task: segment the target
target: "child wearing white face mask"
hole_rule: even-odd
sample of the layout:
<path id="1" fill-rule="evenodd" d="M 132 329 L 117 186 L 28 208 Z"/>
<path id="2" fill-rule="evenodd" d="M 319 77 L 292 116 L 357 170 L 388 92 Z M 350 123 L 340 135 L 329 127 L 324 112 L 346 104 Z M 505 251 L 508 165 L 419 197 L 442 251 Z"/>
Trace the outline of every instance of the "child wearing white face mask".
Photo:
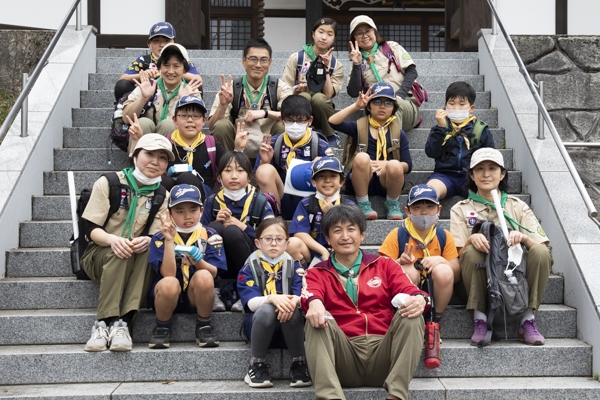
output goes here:
<path id="1" fill-rule="evenodd" d="M 435 167 L 433 173 L 429 176 L 427 184 L 433 187 L 437 190 L 440 199 L 457 195 L 464 198 L 468 197 L 467 178 L 466 172 L 469 168 L 472 153 L 482 147 L 495 147 L 492 135 L 487 125 L 472 115 L 475 108 L 476 91 L 469 83 L 459 81 L 451 84 L 447 87 L 445 109 L 436 110 L 436 116 L 437 125 L 431 128 L 425 147 L 425 151 L 428 156 L 435 159 Z"/>
<path id="2" fill-rule="evenodd" d="M 442 206 L 440 205 L 436 189 L 423 183 L 412 187 L 408 195 L 405 211 L 408 218 L 401 222 L 400 227 L 395 229 L 390 232 L 378 250 L 379 254 L 395 259 L 399 263 L 415 285 L 420 287 L 423 273 L 430 274 L 433 282 L 433 293 L 435 308 L 435 320 L 439 323 L 441 317 L 451 298 L 454 284 L 459 281 L 461 277 L 457 250 L 450 232 L 441 228 L 436 225 Z M 424 269 L 420 271 L 415 268 L 415 263 L 419 258 Z"/>
<path id="3" fill-rule="evenodd" d="M 265 136 L 254 168 L 258 186 L 264 193 L 272 193 L 281 207 L 281 214 L 284 219 L 291 219 L 298 204 L 303 197 L 284 194 L 284 186 L 287 169 L 293 158 L 311 161 L 323 156 L 334 156 L 328 142 L 322 139 L 310 127 L 313 120 L 311 104 L 307 99 L 299 95 L 293 95 L 286 98 L 281 104 L 281 119 L 285 127 L 285 133 L 269 138 Z"/>

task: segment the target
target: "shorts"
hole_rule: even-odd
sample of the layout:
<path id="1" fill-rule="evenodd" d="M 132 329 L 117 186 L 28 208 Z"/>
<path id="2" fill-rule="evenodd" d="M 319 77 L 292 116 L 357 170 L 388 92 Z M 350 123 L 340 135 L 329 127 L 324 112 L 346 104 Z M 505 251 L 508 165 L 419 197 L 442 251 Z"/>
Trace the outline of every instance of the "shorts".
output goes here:
<path id="1" fill-rule="evenodd" d="M 189 301 L 187 290 L 181 292 L 178 301 L 177 305 L 173 313 L 194 314 L 196 313 L 196 309 L 192 307 Z M 156 281 L 153 285 L 147 297 L 147 303 L 149 307 L 156 311 L 154 303 L 155 298 L 154 295 L 155 287 L 158 281 Z"/>
<path id="2" fill-rule="evenodd" d="M 441 181 L 446 187 L 447 193 L 445 197 L 450 198 L 456 195 L 460 196 L 464 198 L 468 198 L 468 184 L 466 175 L 447 174 L 438 172 L 434 172 L 428 177 L 428 181 L 435 179 Z"/>
<path id="3" fill-rule="evenodd" d="M 371 178 L 369 183 L 368 190 L 368 196 L 377 196 L 386 197 L 387 193 L 386 189 L 382 186 L 378 175 L 374 173 Z M 352 183 L 351 177 L 352 171 L 350 171 L 346 177 L 345 183 L 346 189 L 347 194 L 355 194 Z"/>

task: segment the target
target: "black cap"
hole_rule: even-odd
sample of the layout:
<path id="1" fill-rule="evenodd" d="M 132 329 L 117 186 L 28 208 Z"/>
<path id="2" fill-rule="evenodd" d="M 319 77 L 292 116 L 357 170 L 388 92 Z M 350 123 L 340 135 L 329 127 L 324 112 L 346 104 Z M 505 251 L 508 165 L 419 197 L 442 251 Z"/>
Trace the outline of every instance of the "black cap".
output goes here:
<path id="1" fill-rule="evenodd" d="M 326 80 L 327 67 L 325 65 L 318 57 L 316 60 L 312 62 L 306 74 L 307 85 L 310 90 L 314 92 L 320 92 L 323 88 L 325 84 Z"/>

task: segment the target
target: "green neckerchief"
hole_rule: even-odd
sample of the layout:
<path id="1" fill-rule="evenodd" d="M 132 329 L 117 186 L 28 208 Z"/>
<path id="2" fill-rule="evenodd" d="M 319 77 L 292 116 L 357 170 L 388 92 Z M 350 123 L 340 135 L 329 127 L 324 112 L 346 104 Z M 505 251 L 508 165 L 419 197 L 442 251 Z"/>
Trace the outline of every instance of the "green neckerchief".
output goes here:
<path id="1" fill-rule="evenodd" d="M 487 200 L 483 198 L 474 192 L 470 192 L 468 198 L 474 201 L 482 204 L 491 208 L 497 212 L 496 208 L 494 203 Z M 503 209 L 503 213 L 506 219 L 509 223 L 511 225 L 511 229 L 516 230 L 516 226 L 521 228 L 530 233 L 534 233 L 519 223 Z M 500 191 L 501 195 L 501 206 L 504 208 L 506 201 L 508 197 L 507 193 L 503 191 Z"/>
<path id="2" fill-rule="evenodd" d="M 137 182 L 133 175 L 134 168 L 127 168 L 122 170 L 126 178 L 129 187 L 133 194 L 124 226 L 122 231 L 121 236 L 130 239 L 133 232 L 133 227 L 135 219 L 137 204 L 139 197 L 148 195 L 160 187 L 160 181 L 153 185 L 145 186 L 139 189 L 138 190 Z"/>
<path id="3" fill-rule="evenodd" d="M 374 76 L 376 78 L 377 82 L 382 82 L 382 80 L 377 70 L 375 63 L 375 55 L 379 47 L 378 43 L 375 43 L 370 53 L 371 54 L 366 53 L 365 51 L 361 50 L 361 54 L 363 58 L 367 59 L 369 63 Z M 369 61 L 370 58 L 370 63 Z"/>
<path id="4" fill-rule="evenodd" d="M 347 268 L 344 266 L 338 263 L 335 256 L 335 252 L 331 255 L 331 260 L 334 267 L 339 274 L 347 278 L 346 287 L 346 291 L 348 295 L 356 306 L 358 294 L 357 287 L 354 283 L 353 278 L 358 276 L 358 274 L 361 264 L 363 256 L 362 251 L 359 250 L 359 253 L 351 268 Z"/>
<path id="5" fill-rule="evenodd" d="M 157 80 L 158 86 L 160 90 L 165 102 L 164 102 L 161 114 L 160 121 L 165 120 L 167 117 L 169 109 L 169 103 L 172 99 L 178 95 L 180 86 L 179 84 L 169 97 L 167 94 L 167 91 L 164 84 L 163 78 L 158 78 Z M 183 78 L 181 79 L 185 87 L 187 84 Z"/>
<path id="6" fill-rule="evenodd" d="M 310 58 L 310 59 L 314 61 L 316 58 L 315 53 L 314 55 L 313 45 L 311 44 L 307 44 L 303 46 L 304 53 L 305 52 Z"/>
<path id="7" fill-rule="evenodd" d="M 265 76 L 264 79 L 263 83 L 261 87 L 258 95 L 256 99 L 253 97 L 252 92 L 249 87 L 247 81 L 247 77 L 245 74 L 242 78 L 242 82 L 243 84 L 249 99 L 252 105 L 258 104 L 258 102 L 261 98 L 267 86 L 268 80 L 268 75 Z"/>

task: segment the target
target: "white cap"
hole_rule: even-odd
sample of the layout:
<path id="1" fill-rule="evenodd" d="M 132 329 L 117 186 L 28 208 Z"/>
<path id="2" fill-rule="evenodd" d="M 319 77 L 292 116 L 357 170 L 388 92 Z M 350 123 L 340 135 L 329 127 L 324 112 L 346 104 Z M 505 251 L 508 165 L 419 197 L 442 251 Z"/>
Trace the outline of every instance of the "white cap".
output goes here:
<path id="1" fill-rule="evenodd" d="M 493 148 L 480 148 L 473 153 L 471 158 L 470 169 L 473 169 L 475 166 L 484 161 L 490 161 L 494 162 L 503 168 L 504 168 L 504 164 L 503 157 L 500 151 Z"/>
<path id="2" fill-rule="evenodd" d="M 170 52 L 174 50 L 180 53 L 185 60 L 189 63 L 190 61 L 188 53 L 184 46 L 181 45 L 176 43 L 170 43 L 166 45 L 162 49 L 161 53 L 161 57 L 164 53 L 168 48 Z M 178 50 L 176 50 L 172 48 L 176 48 Z"/>
<path id="3" fill-rule="evenodd" d="M 169 161 L 174 161 L 175 159 L 174 153 L 172 151 L 172 145 L 170 141 L 165 137 L 160 134 L 156 133 L 149 133 L 143 135 L 138 141 L 134 149 L 134 152 L 139 149 L 142 149 L 150 151 L 153 150 L 163 150 L 167 152 L 169 156 Z"/>
<path id="4" fill-rule="evenodd" d="M 359 15 L 352 20 L 350 24 L 350 32 L 351 36 L 357 26 L 361 24 L 366 24 L 373 28 L 373 29 L 377 30 L 377 28 L 373 20 L 369 17 L 365 15 Z"/>

